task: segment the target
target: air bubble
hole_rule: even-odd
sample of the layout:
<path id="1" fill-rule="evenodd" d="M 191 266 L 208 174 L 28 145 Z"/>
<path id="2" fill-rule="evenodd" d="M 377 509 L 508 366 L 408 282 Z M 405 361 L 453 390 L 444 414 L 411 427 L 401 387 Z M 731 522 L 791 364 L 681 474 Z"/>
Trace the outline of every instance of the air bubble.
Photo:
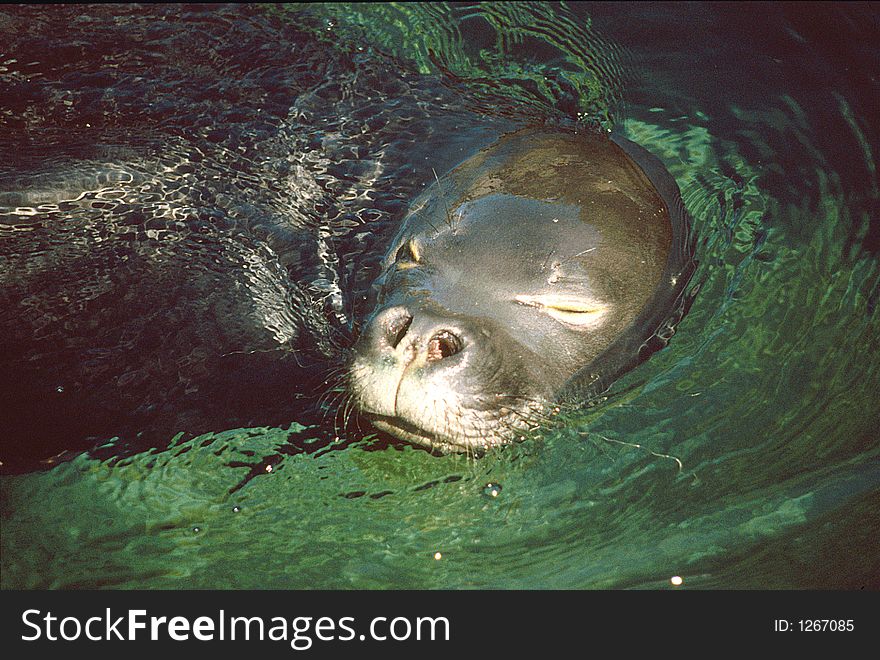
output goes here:
<path id="1" fill-rule="evenodd" d="M 499 483 L 490 482 L 486 484 L 483 490 L 484 495 L 488 497 L 495 498 L 501 493 L 502 487 Z"/>

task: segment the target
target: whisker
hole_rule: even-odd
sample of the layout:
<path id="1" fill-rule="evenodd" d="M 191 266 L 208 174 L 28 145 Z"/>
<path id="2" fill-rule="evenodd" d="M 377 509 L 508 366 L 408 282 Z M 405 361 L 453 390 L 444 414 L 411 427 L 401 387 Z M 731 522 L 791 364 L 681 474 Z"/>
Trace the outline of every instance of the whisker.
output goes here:
<path id="1" fill-rule="evenodd" d="M 346 391 L 343 383 L 337 380 L 337 381 L 327 383 L 327 387 L 323 393 L 317 399 L 315 404 L 317 408 L 322 409 L 332 406 L 339 396 Z"/>
<path id="2" fill-rule="evenodd" d="M 432 171 L 434 175 L 440 195 L 444 205 L 446 213 L 446 217 L 447 223 L 450 229 L 454 231 L 454 225 L 451 213 L 448 205 L 438 176 L 435 169 L 432 167 Z"/>
<path id="3" fill-rule="evenodd" d="M 328 398 L 326 408 L 324 411 L 325 421 L 332 414 L 335 425 L 340 410 L 349 396 L 347 392 L 343 391 L 336 391 L 331 394 L 332 398 Z"/>
<path id="4" fill-rule="evenodd" d="M 676 462 L 678 466 L 678 471 L 680 474 L 683 470 L 683 465 L 680 459 L 672 455 L 659 453 L 649 449 L 642 445 L 609 438 L 597 433 L 591 432 L 606 441 L 636 448 L 642 449 L 649 452 L 651 455 L 662 458 L 670 459 Z"/>
<path id="5" fill-rule="evenodd" d="M 420 217 L 434 230 L 435 235 L 439 235 L 440 231 L 430 220 L 427 216 Z M 416 213 L 421 216 L 421 209 L 419 209 Z"/>
<path id="6" fill-rule="evenodd" d="M 584 250 L 576 254 L 566 258 L 559 263 L 565 263 L 572 260 L 591 252 L 597 249 L 597 246 L 595 246 Z"/>

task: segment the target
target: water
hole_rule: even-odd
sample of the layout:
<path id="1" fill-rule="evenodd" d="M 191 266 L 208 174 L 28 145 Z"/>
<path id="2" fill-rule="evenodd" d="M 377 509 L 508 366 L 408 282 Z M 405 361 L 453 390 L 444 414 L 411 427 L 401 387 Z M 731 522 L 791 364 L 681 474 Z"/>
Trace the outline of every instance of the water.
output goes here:
<path id="1" fill-rule="evenodd" d="M 667 588 L 676 574 L 687 588 L 877 588 L 880 584 L 880 494 L 878 318 L 880 211 L 876 166 L 880 20 L 876 6 L 611 5 L 572 6 L 318 6 L 285 8 L 5 8 L 0 16 L 0 258 L 3 346 L 2 587 L 291 588 Z M 507 129 L 538 121 L 572 130 L 618 130 L 659 156 L 679 183 L 699 238 L 693 305 L 669 345 L 615 385 L 605 400 L 562 414 L 559 428 L 482 458 L 436 455 L 312 416 L 319 378 L 362 314 L 362 294 L 408 201 L 442 172 Z"/>

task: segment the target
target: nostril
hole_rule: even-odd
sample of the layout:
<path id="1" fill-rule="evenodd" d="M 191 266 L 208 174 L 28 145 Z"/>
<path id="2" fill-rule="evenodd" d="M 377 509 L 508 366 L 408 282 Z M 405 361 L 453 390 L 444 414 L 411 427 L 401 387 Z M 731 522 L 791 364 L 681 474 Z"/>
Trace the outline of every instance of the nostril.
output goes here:
<path id="1" fill-rule="evenodd" d="M 434 361 L 449 357 L 458 353 L 462 350 L 462 344 L 460 339 L 454 334 L 446 330 L 444 330 L 434 335 L 429 341 L 427 353 L 427 360 Z"/>
<path id="2" fill-rule="evenodd" d="M 402 312 L 389 321 L 387 327 L 387 339 L 391 348 L 396 348 L 406 335 L 412 323 L 413 317 L 406 312 Z"/>

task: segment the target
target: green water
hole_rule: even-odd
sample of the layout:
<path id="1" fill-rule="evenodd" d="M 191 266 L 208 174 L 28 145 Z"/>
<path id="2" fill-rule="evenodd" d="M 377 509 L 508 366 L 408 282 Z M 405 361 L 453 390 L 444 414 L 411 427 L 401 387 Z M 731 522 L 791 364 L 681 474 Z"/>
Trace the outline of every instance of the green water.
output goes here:
<path id="1" fill-rule="evenodd" d="M 432 455 L 415 448 L 376 443 L 368 428 L 345 449 L 297 453 L 277 461 L 278 449 L 299 426 L 231 430 L 183 441 L 169 448 L 103 462 L 84 454 L 49 471 L 2 477 L 2 587 L 7 588 L 670 588 L 670 576 L 681 575 L 684 588 L 877 588 L 880 583 L 880 360 L 877 355 L 878 297 L 876 139 L 864 116 L 876 87 L 857 94 L 819 42 L 814 60 L 783 65 L 808 72 L 801 79 L 776 73 L 766 33 L 816 38 L 783 14 L 772 14 L 750 44 L 747 16 L 733 26 L 724 7 L 578 7 L 570 11 L 534 5 L 506 13 L 498 7 L 310 7 L 328 26 L 327 46 L 414 63 L 421 76 L 456 75 L 478 110 L 504 94 L 513 107 L 616 128 L 660 157 L 678 182 L 698 233 L 698 295 L 669 345 L 613 386 L 606 400 L 562 415 L 561 424 L 536 438 L 480 458 Z M 878 24 L 870 11 L 852 17 L 862 36 Z M 822 69 L 832 81 L 821 93 L 813 86 L 810 71 Z M 696 38 L 707 21 L 713 26 L 712 40 Z M 249 465 L 265 472 L 243 484 Z M 745 84 L 751 66 L 765 73 Z M 567 107 L 561 90 L 576 90 Z"/>

